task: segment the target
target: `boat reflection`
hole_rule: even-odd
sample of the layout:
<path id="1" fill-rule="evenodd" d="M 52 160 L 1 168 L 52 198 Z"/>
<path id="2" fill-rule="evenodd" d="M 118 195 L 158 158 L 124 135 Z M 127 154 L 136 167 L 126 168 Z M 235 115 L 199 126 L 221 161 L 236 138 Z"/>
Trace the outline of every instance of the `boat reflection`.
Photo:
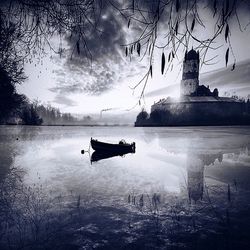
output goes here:
<path id="1" fill-rule="evenodd" d="M 92 165 L 92 162 L 96 162 L 101 160 L 110 158 L 120 156 L 122 156 L 120 157 L 124 156 L 129 153 L 133 153 L 131 152 L 120 152 L 104 151 L 94 151 L 91 156 L 90 159 Z"/>

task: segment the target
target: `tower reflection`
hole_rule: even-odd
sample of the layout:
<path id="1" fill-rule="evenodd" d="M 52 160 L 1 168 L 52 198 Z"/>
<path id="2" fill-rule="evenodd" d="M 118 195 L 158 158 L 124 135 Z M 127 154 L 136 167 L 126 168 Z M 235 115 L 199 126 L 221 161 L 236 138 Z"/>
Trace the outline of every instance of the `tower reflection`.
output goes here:
<path id="1" fill-rule="evenodd" d="M 199 200 L 202 200 L 204 191 L 204 172 L 205 166 L 213 165 L 217 158 L 219 162 L 222 162 L 223 158 L 223 154 L 222 153 L 210 154 L 196 154 L 193 152 L 188 154 L 187 159 L 187 187 L 189 200 L 190 202 L 194 201 L 195 203 Z"/>

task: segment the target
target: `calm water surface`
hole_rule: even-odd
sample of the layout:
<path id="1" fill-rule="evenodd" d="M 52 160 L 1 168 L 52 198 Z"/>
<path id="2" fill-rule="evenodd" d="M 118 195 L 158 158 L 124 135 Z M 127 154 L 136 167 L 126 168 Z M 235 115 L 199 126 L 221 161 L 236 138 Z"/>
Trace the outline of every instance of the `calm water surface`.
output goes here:
<path id="1" fill-rule="evenodd" d="M 2 249 L 94 249 L 213 249 L 248 249 L 249 243 L 247 235 L 250 231 L 249 227 L 250 207 L 249 197 L 250 185 L 250 127 L 207 127 L 161 128 L 107 127 L 44 127 L 0 126 L 0 174 L 2 210 L 1 219 Z M 106 159 L 91 163 L 90 158 L 92 152 L 81 155 L 81 149 L 88 150 L 91 137 L 106 141 L 117 142 L 121 139 L 131 142 L 136 141 L 136 153 Z M 60 233 L 54 231 L 50 228 L 60 228 Z M 16 220 L 20 224 L 17 228 Z M 49 231 L 51 236 L 45 235 Z"/>

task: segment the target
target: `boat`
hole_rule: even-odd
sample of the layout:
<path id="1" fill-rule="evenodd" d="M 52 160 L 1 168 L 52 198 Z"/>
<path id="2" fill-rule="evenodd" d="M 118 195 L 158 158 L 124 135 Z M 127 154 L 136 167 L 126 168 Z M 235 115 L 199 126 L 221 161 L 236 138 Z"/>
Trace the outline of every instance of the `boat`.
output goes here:
<path id="1" fill-rule="evenodd" d="M 129 152 L 121 152 L 123 153 L 119 152 L 105 151 L 94 151 L 92 154 L 90 159 L 91 163 L 94 162 L 100 161 L 101 160 L 110 158 L 120 156 L 125 156 L 125 154 L 131 153 Z"/>
<path id="2" fill-rule="evenodd" d="M 120 142 L 116 144 L 104 142 L 99 141 L 95 139 L 91 138 L 91 145 L 94 150 L 97 151 L 113 152 L 120 153 L 135 153 L 135 142 L 131 143 L 131 144 L 125 142 L 125 140 L 121 140 Z"/>

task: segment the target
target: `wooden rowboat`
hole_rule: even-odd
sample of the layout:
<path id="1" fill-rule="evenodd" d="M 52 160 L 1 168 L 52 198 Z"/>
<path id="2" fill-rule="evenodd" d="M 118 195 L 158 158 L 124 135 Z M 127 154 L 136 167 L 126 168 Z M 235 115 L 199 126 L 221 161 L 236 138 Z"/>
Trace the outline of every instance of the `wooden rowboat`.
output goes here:
<path id="1" fill-rule="evenodd" d="M 117 144 L 108 143 L 99 141 L 91 138 L 91 144 L 92 148 L 96 151 L 101 151 L 123 153 L 134 153 L 135 151 L 135 142 L 131 143 L 132 144 L 127 143 L 123 140 L 122 140 Z"/>

